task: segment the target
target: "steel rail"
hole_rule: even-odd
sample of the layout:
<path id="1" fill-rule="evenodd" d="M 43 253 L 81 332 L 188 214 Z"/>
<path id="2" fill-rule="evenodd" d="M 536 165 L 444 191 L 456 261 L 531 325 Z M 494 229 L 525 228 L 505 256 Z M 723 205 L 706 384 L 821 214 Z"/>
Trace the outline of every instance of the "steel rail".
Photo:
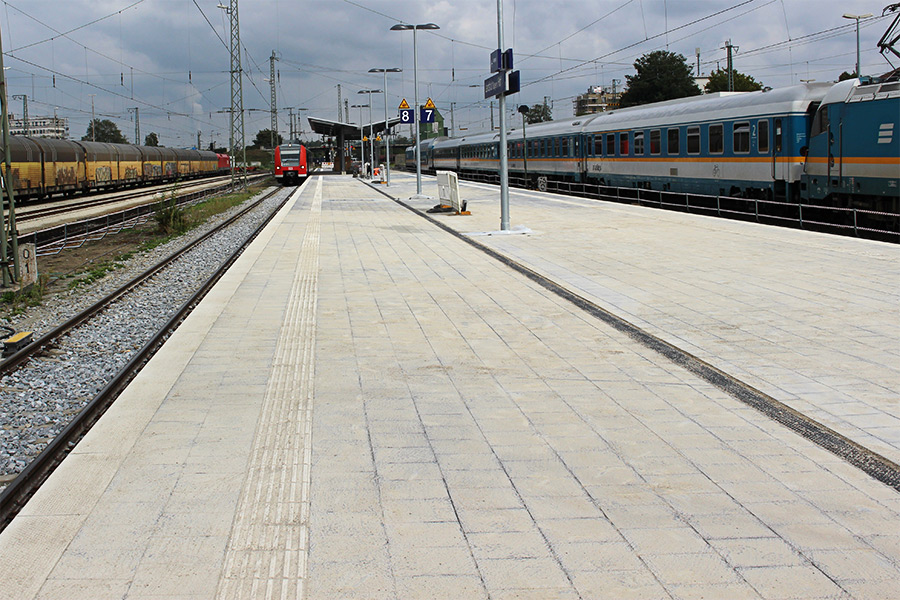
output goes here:
<path id="1" fill-rule="evenodd" d="M 7 487 L 0 495 L 0 532 L 4 529 L 79 440 L 87 433 L 168 337 L 222 276 L 286 203 L 292 194 L 288 194 L 280 204 L 207 280 L 195 294 L 185 302 L 167 322 L 75 417 L 25 468 Z M 273 191 L 189 245 L 180 251 L 175 253 L 58 328 L 40 339 L 0 364 L 0 368 L 6 369 L 8 364 L 19 365 L 50 342 L 104 308 L 153 274 L 170 264 L 183 253 L 235 221 L 279 191 L 280 188 Z"/>

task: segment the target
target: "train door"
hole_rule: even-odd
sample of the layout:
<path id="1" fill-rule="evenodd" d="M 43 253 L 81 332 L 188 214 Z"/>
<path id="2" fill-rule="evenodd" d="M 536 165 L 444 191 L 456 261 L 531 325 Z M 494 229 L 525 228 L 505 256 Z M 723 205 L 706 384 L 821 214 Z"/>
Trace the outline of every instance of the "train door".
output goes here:
<path id="1" fill-rule="evenodd" d="M 785 125 L 782 118 L 774 118 L 773 137 L 772 168 L 772 177 L 775 184 L 775 191 L 778 196 L 787 196 L 787 180 L 789 179 L 790 161 L 788 156 L 786 156 L 786 147 L 785 140 L 786 138 Z"/>

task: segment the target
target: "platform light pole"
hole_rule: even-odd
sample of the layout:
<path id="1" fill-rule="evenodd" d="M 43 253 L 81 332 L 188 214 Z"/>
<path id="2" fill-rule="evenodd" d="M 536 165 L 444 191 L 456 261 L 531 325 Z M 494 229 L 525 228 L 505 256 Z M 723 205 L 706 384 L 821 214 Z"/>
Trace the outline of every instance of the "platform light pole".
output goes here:
<path id="1" fill-rule="evenodd" d="M 351 108 L 359 108 L 360 110 L 360 154 L 360 174 L 363 174 L 365 160 L 364 159 L 364 154 L 365 145 L 363 140 L 364 132 L 362 121 L 362 109 L 370 106 L 368 104 L 364 105 L 360 104 L 361 105 L 351 105 Z"/>
<path id="2" fill-rule="evenodd" d="M 368 71 L 371 73 L 383 73 L 384 79 L 384 83 L 383 87 L 384 91 L 384 109 L 385 127 L 386 171 L 386 185 L 390 187 L 390 145 L 388 132 L 389 128 L 388 123 L 388 113 L 387 104 L 388 100 L 387 87 L 387 72 L 396 73 L 402 72 L 402 68 L 373 68 Z"/>
<path id="3" fill-rule="evenodd" d="M 856 21 L 856 75 L 858 79 L 861 75 L 860 66 L 860 42 L 859 23 L 860 19 L 868 18 L 874 16 L 870 13 L 859 15 L 854 15 L 846 13 L 841 16 L 847 19 L 852 19 Z"/>
<path id="4" fill-rule="evenodd" d="M 372 101 L 371 94 L 376 93 L 382 93 L 383 90 L 377 89 L 369 89 L 367 90 L 361 90 L 357 92 L 360 94 L 368 94 L 369 119 L 370 123 L 369 122 L 370 133 L 369 133 L 371 168 L 374 175 L 375 162 L 374 149 L 374 138 L 372 118 L 371 111 L 372 113 Z"/>
<path id="5" fill-rule="evenodd" d="M 416 32 L 421 29 L 428 30 L 436 30 L 441 27 L 433 23 L 428 23 L 424 24 L 397 24 L 389 28 L 393 31 L 413 30 L 414 62 L 414 116 L 415 138 L 415 153 L 417 188 L 417 196 L 422 196 L 421 171 L 420 148 L 419 102 L 418 91 L 417 64 L 417 39 Z"/>

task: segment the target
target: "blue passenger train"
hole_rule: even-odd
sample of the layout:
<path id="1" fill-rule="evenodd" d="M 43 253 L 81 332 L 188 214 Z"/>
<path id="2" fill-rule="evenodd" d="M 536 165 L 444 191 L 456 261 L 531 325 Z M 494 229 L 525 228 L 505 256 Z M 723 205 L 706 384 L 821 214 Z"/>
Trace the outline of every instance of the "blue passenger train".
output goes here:
<path id="1" fill-rule="evenodd" d="M 544 191 L 549 181 L 568 181 L 619 187 L 800 202 L 816 201 L 833 206 L 849 206 L 900 213 L 900 134 L 900 81 L 877 82 L 863 77 L 834 84 L 807 84 L 772 90 L 708 94 L 538 124 L 508 130 L 509 173 Z M 499 162 L 498 133 L 487 133 L 457 138 L 436 138 L 420 142 L 423 171 L 450 170 L 469 175 L 497 175 Z M 408 165 L 415 167 L 414 146 L 407 149 Z"/>

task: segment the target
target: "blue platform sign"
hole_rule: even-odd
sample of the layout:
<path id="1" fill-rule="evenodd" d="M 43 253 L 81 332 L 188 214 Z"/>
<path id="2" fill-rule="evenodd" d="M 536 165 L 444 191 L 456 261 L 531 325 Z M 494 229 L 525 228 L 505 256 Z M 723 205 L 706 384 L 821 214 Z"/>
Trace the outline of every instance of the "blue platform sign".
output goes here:
<path id="1" fill-rule="evenodd" d="M 414 113 L 414 109 L 408 108 L 410 109 L 400 109 L 399 113 L 400 119 L 402 124 L 410 124 L 414 123 L 415 116 Z"/>
<path id="2" fill-rule="evenodd" d="M 436 109 L 432 108 L 421 107 L 420 112 L 420 119 L 419 119 L 421 123 L 434 123 L 436 119 Z"/>
<path id="3" fill-rule="evenodd" d="M 516 93 L 520 91 L 520 76 L 519 71 L 501 71 L 486 79 L 484 83 L 484 98 L 487 98 Z"/>

